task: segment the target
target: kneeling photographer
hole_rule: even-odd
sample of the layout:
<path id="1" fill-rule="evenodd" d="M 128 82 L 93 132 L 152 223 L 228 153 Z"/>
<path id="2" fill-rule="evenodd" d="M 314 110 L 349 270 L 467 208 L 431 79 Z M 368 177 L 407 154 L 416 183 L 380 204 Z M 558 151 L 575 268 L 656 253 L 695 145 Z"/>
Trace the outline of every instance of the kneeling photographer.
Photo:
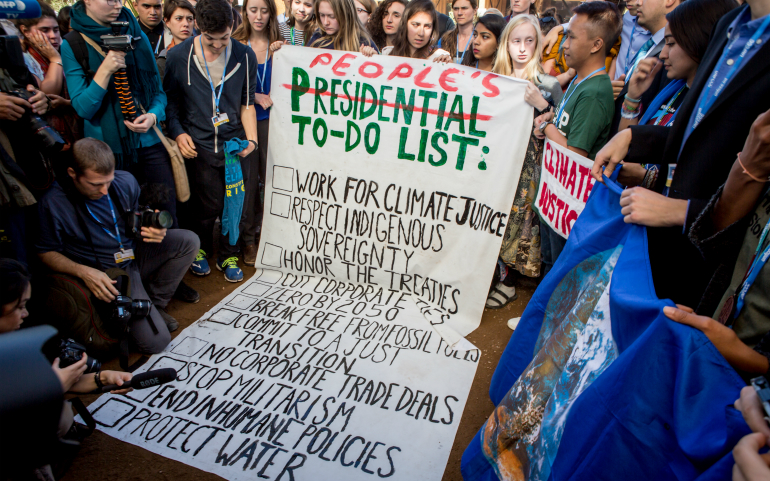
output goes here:
<path id="1" fill-rule="evenodd" d="M 65 276 L 52 275 L 67 281 L 66 276 L 81 282 L 97 300 L 91 310 L 90 299 L 86 299 L 87 311 L 99 312 L 98 323 L 91 318 L 77 325 L 60 326 L 60 331 L 82 333 L 87 329 L 97 328 L 96 332 L 73 337 L 90 348 L 99 340 L 120 337 L 113 342 L 121 343 L 121 363 L 125 370 L 130 340 L 142 354 L 160 353 L 170 342 L 170 332 L 178 329 L 178 322 L 164 310 L 199 249 L 199 239 L 193 232 L 180 229 L 166 230 L 172 223 L 170 213 L 154 211 L 139 206 L 140 187 L 135 178 L 129 173 L 115 170 L 114 154 L 107 143 L 91 138 L 86 138 L 74 143 L 73 164 L 67 171 L 69 177 L 54 186 L 39 202 L 41 234 L 37 247 L 41 261 L 53 271 Z"/>
<path id="2" fill-rule="evenodd" d="M 66 393 L 82 393 L 101 392 L 103 387 L 112 385 L 121 386 L 133 378 L 132 373 L 102 370 L 99 361 L 86 355 L 84 348 L 69 340 L 60 341 L 55 337 L 42 346 L 52 370 L 57 375 L 53 378 L 31 366 L 33 357 L 43 355 L 26 349 L 19 351 L 13 357 L 6 356 L 3 366 L 5 373 L 36 373 L 35 378 L 22 381 L 30 388 L 21 393 L 11 387 L 0 395 L 1 415 L 6 423 L 16 424 L 5 428 L 25 427 L 25 433 L 13 437 L 14 448 L 5 445 L 0 479 L 6 479 L 3 474 L 10 474 L 12 479 L 29 479 L 30 472 L 34 470 L 36 479 L 54 479 L 51 466 L 42 464 L 55 460 L 54 446 L 45 444 L 46 433 L 54 434 L 60 439 L 79 441 L 90 432 L 75 425 L 72 406 L 68 400 L 60 406 L 54 401 L 50 406 L 46 401 L 52 392 Z M 16 260 L 0 258 L 0 331 L 5 349 L 18 348 L 20 344 L 11 341 L 14 332 L 18 330 L 28 315 L 27 304 L 32 294 L 31 277 L 26 267 Z M 81 402 L 73 403 L 77 405 L 79 415 L 86 411 Z M 115 394 L 125 394 L 131 388 L 109 391 Z M 10 456 L 6 449 L 15 449 L 14 454 Z M 62 384 L 59 392 L 54 384 Z M 78 446 L 69 443 L 70 450 Z"/>

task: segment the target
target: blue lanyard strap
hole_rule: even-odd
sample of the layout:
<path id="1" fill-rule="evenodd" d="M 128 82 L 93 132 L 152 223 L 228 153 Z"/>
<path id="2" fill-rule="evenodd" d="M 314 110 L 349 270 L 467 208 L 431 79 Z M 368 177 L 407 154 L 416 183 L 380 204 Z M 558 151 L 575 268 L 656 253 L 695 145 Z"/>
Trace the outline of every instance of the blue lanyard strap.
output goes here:
<path id="1" fill-rule="evenodd" d="M 761 234 L 756 250 L 746 277 L 741 287 L 736 300 L 736 304 L 735 317 L 737 317 L 741 311 L 745 301 L 745 297 L 749 289 L 756 279 L 770 256 L 770 245 L 764 249 L 760 256 L 758 255 L 770 229 L 770 221 L 769 219 Z"/>
<path id="2" fill-rule="evenodd" d="M 460 57 L 459 44 L 459 30 L 458 31 L 456 46 L 456 53 L 455 57 L 459 58 Z M 468 47 L 471 42 L 473 35 L 471 34 L 465 47 L 463 51 L 463 54 L 467 51 Z M 457 28 L 459 29 L 459 26 Z"/>
<path id="3" fill-rule="evenodd" d="M 216 92 L 215 86 L 214 86 L 208 66 L 202 44 L 202 41 L 199 35 L 199 42 L 201 50 L 202 57 L 203 57 L 208 79 L 209 81 L 212 92 L 215 98 L 216 114 L 219 115 L 219 107 L 220 99 L 223 89 L 224 85 L 227 66 L 227 47 L 225 47 L 224 55 L 225 63 L 222 74 L 222 78 L 220 84 L 220 89 L 218 95 Z"/>
<path id="4" fill-rule="evenodd" d="M 693 125 L 693 129 L 697 126 L 715 102 L 717 98 L 722 92 L 745 58 L 748 52 L 757 44 L 757 40 L 762 36 L 770 23 L 770 15 L 767 15 L 759 27 L 746 44 L 738 57 L 734 60 L 732 65 L 712 96 L 710 94 L 720 70 L 721 66 L 726 63 L 730 50 L 731 45 L 735 43 L 740 38 L 740 34 L 725 48 L 719 62 L 713 72 L 702 94 L 701 100 L 696 111 L 696 116 Z"/>
<path id="5" fill-rule="evenodd" d="M 555 117 L 554 125 L 558 126 L 564 109 L 570 98 L 583 82 L 587 80 L 597 73 L 606 70 L 606 67 L 601 67 L 588 75 L 574 86 L 576 87 L 570 91 L 577 77 L 573 78 L 569 85 L 567 90 L 567 94 L 563 97 L 561 102 L 560 102 L 558 111 Z"/>
<path id="6" fill-rule="evenodd" d="M 686 83 L 676 92 L 662 110 L 659 110 L 653 117 L 655 120 L 654 125 L 659 125 L 662 120 L 669 111 L 669 110 L 679 96 L 686 87 Z M 675 117 L 678 110 L 674 112 L 674 113 L 665 126 L 669 126 L 670 123 L 672 123 Z"/>
<path id="7" fill-rule="evenodd" d="M 633 39 L 637 26 L 637 22 L 635 19 L 633 22 L 633 26 L 629 39 L 629 44 L 625 61 L 625 67 L 626 71 L 628 70 L 629 66 L 629 59 L 631 54 L 633 43 Z"/>
<path id="8" fill-rule="evenodd" d="M 267 75 L 266 71 L 267 69 L 267 65 L 269 61 L 269 48 L 268 50 L 266 60 L 263 64 L 259 64 L 257 56 L 257 61 L 258 65 L 256 74 L 257 72 L 258 81 L 260 85 L 260 94 L 265 94 L 264 85 L 265 79 Z M 263 73 L 260 77 L 259 69 L 259 65 L 263 65 Z M 249 39 L 248 45 L 251 49 L 251 43 Z M 255 55 L 256 57 L 256 50 Z"/>
<path id="9" fill-rule="evenodd" d="M 115 230 L 115 235 L 113 235 L 95 215 L 86 203 L 86 207 L 89 213 L 99 226 L 112 238 L 118 242 L 121 250 L 123 250 L 123 246 L 120 235 L 117 220 L 115 213 L 113 204 L 111 199 L 109 195 L 107 195 L 107 200 L 108 200 L 114 224 Z"/>

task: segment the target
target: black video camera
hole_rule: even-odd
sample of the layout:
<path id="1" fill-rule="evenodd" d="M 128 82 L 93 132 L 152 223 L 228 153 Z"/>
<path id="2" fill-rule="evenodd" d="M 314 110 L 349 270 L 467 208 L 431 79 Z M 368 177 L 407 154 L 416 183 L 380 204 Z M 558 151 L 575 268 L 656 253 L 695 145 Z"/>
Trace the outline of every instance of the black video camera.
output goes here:
<path id="1" fill-rule="evenodd" d="M 146 317 L 149 313 L 152 305 L 151 301 L 144 299 L 133 299 L 130 297 L 123 295 L 118 295 L 115 300 L 111 302 L 112 312 L 112 319 L 127 322 L 133 319 Z"/>
<path id="2" fill-rule="evenodd" d="M 163 229 L 169 229 L 173 224 L 173 218 L 169 211 L 164 211 L 156 212 L 149 207 L 141 207 L 138 211 L 126 213 L 126 235 L 130 238 L 139 238 L 142 226 Z"/>
<path id="3" fill-rule="evenodd" d="M 60 361 L 59 367 L 62 368 L 72 365 L 81 360 L 83 355 L 86 351 L 86 348 L 72 339 L 66 339 L 61 341 L 60 346 L 60 351 L 58 356 Z M 92 373 L 101 370 L 101 363 L 95 358 L 88 356 L 86 362 L 86 369 L 84 373 Z"/>
<path id="4" fill-rule="evenodd" d="M 112 34 L 102 35 L 101 38 L 103 48 L 109 51 L 113 50 L 125 52 L 134 49 L 141 38 L 121 33 L 128 27 L 128 22 L 124 21 L 116 21 L 110 23 L 112 30 Z"/>

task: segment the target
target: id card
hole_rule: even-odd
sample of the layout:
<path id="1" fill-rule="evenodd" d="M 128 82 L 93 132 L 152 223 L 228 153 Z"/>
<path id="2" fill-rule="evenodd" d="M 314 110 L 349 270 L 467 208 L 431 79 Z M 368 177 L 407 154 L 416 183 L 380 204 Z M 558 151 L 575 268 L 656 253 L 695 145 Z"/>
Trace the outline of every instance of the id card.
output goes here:
<path id="1" fill-rule="evenodd" d="M 215 127 L 217 127 L 221 125 L 229 122 L 228 114 L 224 113 L 219 114 L 219 115 L 212 117 L 212 121 Z"/>
<path id="2" fill-rule="evenodd" d="M 117 264 L 131 260 L 135 259 L 135 257 L 133 249 L 126 249 L 117 252 L 113 255 Z"/>

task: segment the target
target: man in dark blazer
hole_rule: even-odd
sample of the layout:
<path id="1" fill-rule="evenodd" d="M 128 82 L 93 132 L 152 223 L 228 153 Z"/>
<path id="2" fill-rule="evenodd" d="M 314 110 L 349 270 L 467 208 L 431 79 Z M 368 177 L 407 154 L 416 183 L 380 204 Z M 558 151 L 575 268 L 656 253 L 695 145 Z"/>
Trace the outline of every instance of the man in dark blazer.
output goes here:
<path id="1" fill-rule="evenodd" d="M 716 26 L 710 43 L 689 93 L 678 111 L 677 119 L 671 128 L 656 126 L 634 126 L 617 134 L 597 155 L 592 171 L 595 178 L 600 179 L 603 166 L 608 166 L 604 173 L 609 175 L 620 162 L 661 164 L 661 172 L 651 192 L 638 187 L 626 191 L 621 201 L 627 221 L 648 226 L 648 241 L 652 273 L 657 296 L 696 308 L 714 269 L 708 266 L 687 237 L 690 226 L 726 179 L 738 153 L 742 148 L 753 121 L 770 107 L 770 31 L 770 27 L 765 31 L 697 124 L 693 127 L 696 114 L 717 91 L 706 88 L 712 75 L 718 74 L 720 80 L 739 59 L 735 52 L 737 47 L 739 53 L 762 21 L 770 12 L 770 0 L 748 0 L 747 4 L 726 14 Z M 666 172 L 669 165 L 676 167 L 667 198 L 660 194 L 666 184 Z M 736 45 L 728 44 L 729 35 L 736 40 Z"/>
<path id="2" fill-rule="evenodd" d="M 613 81 L 613 89 L 617 96 L 615 100 L 615 113 L 611 129 L 611 135 L 617 133 L 621 117 L 621 110 L 628 87 L 628 82 L 633 74 L 639 61 L 646 58 L 658 58 L 665 43 L 664 36 L 667 21 L 665 16 L 680 4 L 680 0 L 645 0 L 638 8 L 637 15 L 638 25 L 652 33 L 651 41 L 653 45 L 646 50 L 644 44 L 628 67 L 628 73 Z M 655 97 L 670 81 L 667 76 L 665 69 L 660 69 L 651 85 L 640 98 L 642 107 L 649 105 Z"/>

